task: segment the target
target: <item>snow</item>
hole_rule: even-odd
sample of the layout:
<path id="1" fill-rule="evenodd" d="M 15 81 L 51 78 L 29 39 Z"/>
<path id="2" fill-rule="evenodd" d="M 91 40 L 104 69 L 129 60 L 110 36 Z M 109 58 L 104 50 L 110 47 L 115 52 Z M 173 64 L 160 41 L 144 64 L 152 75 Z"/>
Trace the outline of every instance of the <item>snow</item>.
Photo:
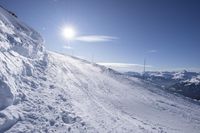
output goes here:
<path id="1" fill-rule="evenodd" d="M 41 50 L 42 46 L 41 37 L 29 28 L 8 14 L 7 12 L 0 8 L 0 20 L 4 23 L 9 22 L 8 27 L 13 30 L 16 38 L 12 42 L 5 40 L 0 40 L 0 46 L 4 46 L 4 42 L 8 41 L 10 48 L 0 52 L 0 128 L 0 132 L 12 133 L 29 132 L 47 132 L 51 133 L 78 132 L 84 133 L 107 132 L 131 133 L 129 132 L 144 133 L 161 133 L 165 132 L 172 133 L 197 133 L 200 129 L 200 108 L 199 103 L 168 93 L 145 81 L 135 78 L 128 77 L 113 70 L 87 61 L 53 52 Z M 6 36 L 14 36 L 1 30 L 0 35 L 6 38 Z M 29 50 L 27 51 L 31 56 L 26 56 L 20 52 L 24 50 Z M 18 27 L 25 27 L 26 30 L 16 29 L 16 22 Z M 28 44 L 26 46 L 17 44 L 21 42 Z M 18 45 L 18 49 L 12 48 Z"/>
<path id="2" fill-rule="evenodd" d="M 1 6 L 0 9 L 0 40 L 1 42 L 0 47 L 0 51 L 6 51 L 13 50 L 24 56 L 31 58 L 35 58 L 36 56 L 40 56 L 41 53 L 42 55 L 43 49 L 43 42 L 44 42 L 41 36 L 35 31 L 31 28 L 27 26 L 21 22 L 15 17 L 12 15 L 6 10 L 4 10 Z"/>
<path id="3" fill-rule="evenodd" d="M 193 84 L 197 85 L 200 84 L 200 75 L 196 76 L 198 77 L 194 77 L 190 79 L 183 81 L 184 82 L 188 83 L 189 84 Z"/>
<path id="4" fill-rule="evenodd" d="M 175 73 L 173 79 L 183 79 L 184 75 L 184 73 L 178 72 L 180 73 Z"/>

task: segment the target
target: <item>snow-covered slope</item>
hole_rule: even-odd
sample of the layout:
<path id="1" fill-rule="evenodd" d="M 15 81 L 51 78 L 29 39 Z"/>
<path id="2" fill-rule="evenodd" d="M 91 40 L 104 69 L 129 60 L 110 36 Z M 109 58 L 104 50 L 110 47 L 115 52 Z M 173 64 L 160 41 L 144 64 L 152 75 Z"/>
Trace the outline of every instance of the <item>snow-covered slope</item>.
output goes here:
<path id="1" fill-rule="evenodd" d="M 14 16 L 11 13 L 4 9 L 0 6 L 0 49 L 1 52 L 6 51 L 12 50 L 16 52 L 21 55 L 28 57 L 34 58 L 42 53 L 43 49 L 43 40 L 41 36 L 35 31 L 31 28 L 27 26 L 21 22 Z"/>
<path id="2" fill-rule="evenodd" d="M 162 132 L 177 133 L 197 133 L 200 129 L 200 106 L 186 99 L 169 94 L 148 83 L 136 78 L 131 78 L 101 66 L 73 57 L 63 55 L 48 51 L 43 51 L 42 40 L 38 34 L 20 22 L 3 9 L 0 9 L 0 19 L 5 30 L 1 30 L 0 36 L 1 36 L 0 44 L 4 50 L 0 50 L 0 132 L 14 133 L 25 132 L 46 132 L 50 133 L 54 132 L 58 133 L 73 132 L 89 132 L 93 133 L 98 132 L 111 132 L 128 133 L 132 132 L 137 133 Z M 19 38 L 9 42 L 9 36 Z M 27 27 L 18 30 L 17 31 L 16 22 L 19 27 Z M 29 55 L 21 53 L 21 50 L 26 51 Z M 24 41 L 18 45 L 18 39 Z M 7 31 L 14 31 L 13 35 Z M 9 21 L 9 26 L 4 23 Z M 15 49 L 16 45 L 19 48 Z"/>

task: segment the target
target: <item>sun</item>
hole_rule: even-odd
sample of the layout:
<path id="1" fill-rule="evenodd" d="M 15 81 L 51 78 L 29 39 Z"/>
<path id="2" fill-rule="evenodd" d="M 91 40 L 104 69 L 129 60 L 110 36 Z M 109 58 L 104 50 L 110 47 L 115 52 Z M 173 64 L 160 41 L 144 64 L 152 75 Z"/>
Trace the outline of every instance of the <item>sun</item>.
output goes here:
<path id="1" fill-rule="evenodd" d="M 71 27 L 67 26 L 63 28 L 62 31 L 62 36 L 68 40 L 73 40 L 74 39 L 76 35 L 75 31 L 73 27 Z"/>

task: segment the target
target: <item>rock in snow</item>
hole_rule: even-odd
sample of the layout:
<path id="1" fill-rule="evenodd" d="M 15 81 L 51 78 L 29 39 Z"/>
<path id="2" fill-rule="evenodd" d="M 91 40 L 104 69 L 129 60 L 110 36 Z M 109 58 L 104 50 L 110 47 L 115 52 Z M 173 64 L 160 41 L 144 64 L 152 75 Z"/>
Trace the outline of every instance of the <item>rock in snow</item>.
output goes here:
<path id="1" fill-rule="evenodd" d="M 2 8 L 0 8 L 0 132 L 15 133 L 19 133 L 24 132 L 28 133 L 39 132 L 57 133 L 76 132 L 89 132 L 93 133 L 98 132 L 102 133 L 107 132 L 132 133 L 150 133 L 148 132 L 162 133 L 166 132 L 171 133 L 196 133 L 200 131 L 200 105 L 182 97 L 173 95 L 161 90 L 153 85 L 140 79 L 128 77 L 112 70 L 77 58 L 56 53 L 44 50 L 43 45 L 43 40 L 39 34 L 35 31 L 21 22 L 14 16 Z"/>

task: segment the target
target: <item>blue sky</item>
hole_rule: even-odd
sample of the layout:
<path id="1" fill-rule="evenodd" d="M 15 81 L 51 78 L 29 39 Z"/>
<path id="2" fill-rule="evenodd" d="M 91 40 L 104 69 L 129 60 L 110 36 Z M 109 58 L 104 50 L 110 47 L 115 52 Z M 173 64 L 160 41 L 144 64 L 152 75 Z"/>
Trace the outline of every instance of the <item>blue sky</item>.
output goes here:
<path id="1" fill-rule="evenodd" d="M 142 64 L 145 57 L 148 65 L 158 68 L 166 69 L 189 68 L 199 69 L 200 67 L 200 15 L 200 1 L 196 0 L 115 0 L 1 0 L 0 4 L 17 14 L 20 19 L 40 32 L 46 41 L 45 45 L 48 50 L 71 54 L 91 60 L 93 55 L 95 62 L 123 63 L 134 64 Z M 78 39 L 70 42 L 70 46 L 74 49 L 67 49 L 63 47 L 67 42 L 61 35 L 61 30 L 66 25 L 70 25 L 74 27 L 78 37 L 88 37 L 94 39 L 92 42 L 88 42 L 88 39 Z"/>

